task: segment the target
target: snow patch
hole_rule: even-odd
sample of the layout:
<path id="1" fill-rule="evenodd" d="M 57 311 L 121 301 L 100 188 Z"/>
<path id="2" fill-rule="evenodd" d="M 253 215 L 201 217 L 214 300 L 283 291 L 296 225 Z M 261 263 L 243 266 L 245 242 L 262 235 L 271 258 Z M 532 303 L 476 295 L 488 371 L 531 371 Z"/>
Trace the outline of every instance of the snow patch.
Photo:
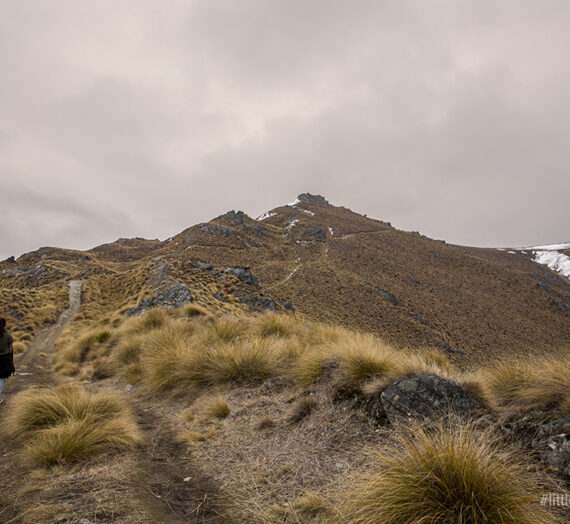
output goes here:
<path id="1" fill-rule="evenodd" d="M 552 250 L 538 250 L 533 252 L 534 256 L 534 261 L 543 265 L 544 265 L 570 279 L 570 257 L 562 253 Z M 562 245 L 569 245 L 567 244 L 559 244 Z"/>
<path id="2" fill-rule="evenodd" d="M 333 235 L 334 237 L 334 232 L 332 228 L 333 227 L 330 227 L 328 228 L 332 238 Z"/>
<path id="3" fill-rule="evenodd" d="M 286 206 L 291 207 L 293 207 L 300 203 L 301 203 L 301 199 L 300 201 L 297 197 L 293 202 L 287 204 Z"/>
<path id="4" fill-rule="evenodd" d="M 293 206 L 295 210 L 302 211 L 311 215 L 312 216 L 314 216 L 316 214 L 313 212 L 312 211 L 297 207 L 298 206 Z"/>
<path id="5" fill-rule="evenodd" d="M 267 211 L 267 212 L 263 214 L 256 218 L 257 221 L 261 221 L 276 215 L 278 214 L 272 211 Z"/>
<path id="6" fill-rule="evenodd" d="M 285 230 L 288 232 L 290 232 L 295 225 L 299 222 L 299 219 L 293 219 L 285 228 Z"/>
<path id="7" fill-rule="evenodd" d="M 516 252 L 511 250 L 509 250 L 508 253 L 512 254 L 516 254 Z"/>
<path id="8" fill-rule="evenodd" d="M 561 250 L 570 249 L 570 243 L 564 243 L 560 244 L 556 244 L 536 246 L 532 246 L 523 248 L 519 248 L 522 249 L 536 251 L 557 251 Z"/>

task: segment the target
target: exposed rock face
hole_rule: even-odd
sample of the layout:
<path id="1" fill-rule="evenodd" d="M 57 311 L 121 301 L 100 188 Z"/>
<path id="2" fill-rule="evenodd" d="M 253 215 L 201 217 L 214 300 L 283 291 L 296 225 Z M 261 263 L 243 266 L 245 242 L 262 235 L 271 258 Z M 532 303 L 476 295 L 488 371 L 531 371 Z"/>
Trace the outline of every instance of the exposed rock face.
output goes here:
<path id="1" fill-rule="evenodd" d="M 14 256 L 11 256 L 9 257 L 2 262 L 6 263 L 16 263 L 15 258 Z"/>
<path id="2" fill-rule="evenodd" d="M 399 300 L 391 293 L 380 288 L 380 287 L 376 286 L 375 289 L 385 300 L 391 303 L 396 306 L 400 304 Z"/>
<path id="3" fill-rule="evenodd" d="M 329 203 L 323 196 L 319 195 L 313 195 L 309 193 L 303 193 L 298 196 L 297 199 L 300 202 L 306 203 L 310 203 L 322 205 L 328 205 Z"/>
<path id="4" fill-rule="evenodd" d="M 537 432 L 535 438 L 530 445 L 541 452 L 546 463 L 554 470 L 565 478 L 570 480 L 570 414 L 561 419 L 542 425 Z"/>
<path id="5" fill-rule="evenodd" d="M 159 291 L 155 297 L 146 298 L 140 301 L 136 308 L 130 308 L 127 312 L 127 316 L 139 315 L 144 313 L 149 309 L 153 307 L 179 307 L 194 300 L 189 289 L 186 285 L 179 282 L 176 282 L 171 285 Z"/>
<path id="6" fill-rule="evenodd" d="M 463 414 L 477 410 L 479 406 L 460 386 L 437 376 L 425 375 L 416 375 L 411 377 L 400 379 L 383 391 L 381 395 L 381 401 L 388 419 L 393 424 L 409 421 L 413 419 L 430 419 L 436 417 L 444 417 L 450 413 Z"/>
<path id="7" fill-rule="evenodd" d="M 324 230 L 317 226 L 311 225 L 306 225 L 306 233 L 310 236 L 312 240 L 316 241 L 319 240 L 326 240 L 326 233 Z"/>
<path id="8" fill-rule="evenodd" d="M 236 277 L 241 281 L 249 285 L 259 288 L 259 284 L 257 279 L 251 272 L 250 267 L 238 266 L 229 267 L 225 270 Z"/>

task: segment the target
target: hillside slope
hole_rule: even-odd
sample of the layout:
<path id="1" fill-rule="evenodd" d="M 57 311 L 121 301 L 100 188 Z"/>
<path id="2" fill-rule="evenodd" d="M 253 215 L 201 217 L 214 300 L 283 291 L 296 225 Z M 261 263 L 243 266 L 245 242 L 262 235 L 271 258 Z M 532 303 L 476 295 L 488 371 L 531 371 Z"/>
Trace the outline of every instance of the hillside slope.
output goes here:
<path id="1" fill-rule="evenodd" d="M 32 293 L 44 294 L 33 301 L 48 304 L 55 313 L 65 307 L 57 291 L 70 278 L 85 280 L 85 315 L 111 317 L 113 312 L 140 311 L 178 293 L 211 310 L 239 312 L 249 310 L 294 308 L 309 318 L 376 333 L 395 346 L 428 347 L 446 351 L 461 365 L 483 364 L 501 355 L 554 352 L 570 346 L 569 300 L 570 284 L 568 279 L 516 252 L 455 246 L 414 233 L 397 230 L 390 225 L 329 204 L 323 197 L 304 194 L 290 205 L 279 207 L 256 219 L 233 210 L 206 223 L 196 225 L 163 242 L 140 239 L 123 239 L 85 252 L 45 248 L 0 265 L 1 307 L 23 333 L 34 330 L 26 321 L 27 311 L 12 315 L 9 301 L 28 300 Z"/>

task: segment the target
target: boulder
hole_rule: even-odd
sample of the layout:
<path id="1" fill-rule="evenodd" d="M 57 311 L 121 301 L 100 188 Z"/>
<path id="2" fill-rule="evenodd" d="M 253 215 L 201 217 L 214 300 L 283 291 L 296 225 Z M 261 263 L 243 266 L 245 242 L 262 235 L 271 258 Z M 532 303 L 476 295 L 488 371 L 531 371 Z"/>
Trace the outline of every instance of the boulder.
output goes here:
<path id="1" fill-rule="evenodd" d="M 535 437 L 531 443 L 531 446 L 542 454 L 544 461 L 555 471 L 567 480 L 570 479 L 570 414 L 560 419 L 540 426 Z"/>
<path id="2" fill-rule="evenodd" d="M 394 424 L 405 422 L 415 419 L 423 420 L 438 417 L 444 418 L 451 413 L 460 414 L 465 414 L 476 411 L 479 407 L 478 403 L 471 398 L 459 385 L 437 376 L 425 375 L 416 375 L 400 379 L 383 391 L 381 395 L 381 401 L 388 420 Z"/>
<path id="3" fill-rule="evenodd" d="M 259 288 L 258 280 L 251 272 L 250 267 L 238 266 L 228 267 L 227 266 L 226 271 L 236 277 L 241 281 L 249 285 Z"/>

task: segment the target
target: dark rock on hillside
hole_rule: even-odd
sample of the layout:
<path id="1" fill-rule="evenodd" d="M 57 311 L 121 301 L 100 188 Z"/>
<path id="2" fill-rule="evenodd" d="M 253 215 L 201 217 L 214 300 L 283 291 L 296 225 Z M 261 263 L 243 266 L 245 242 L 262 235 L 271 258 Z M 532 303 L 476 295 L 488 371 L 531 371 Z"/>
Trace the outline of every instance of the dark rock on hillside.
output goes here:
<path id="1" fill-rule="evenodd" d="M 568 480 L 570 479 L 570 414 L 560 419 L 540 426 L 533 441 L 531 442 L 531 446 L 542 454 L 544 461 L 556 472 Z"/>
<path id="2" fill-rule="evenodd" d="M 303 193 L 303 194 L 298 195 L 297 200 L 304 203 L 310 203 L 322 205 L 328 205 L 329 203 L 323 196 L 319 195 L 313 195 L 309 193 Z"/>
<path id="3" fill-rule="evenodd" d="M 186 285 L 179 282 L 176 282 L 171 285 L 159 291 L 155 297 L 146 298 L 140 301 L 136 308 L 130 308 L 127 312 L 127 316 L 139 315 L 144 313 L 152 307 L 179 307 L 194 300 L 189 289 Z"/>
<path id="4" fill-rule="evenodd" d="M 377 286 L 376 285 L 375 289 L 385 300 L 391 303 L 396 306 L 400 304 L 399 300 L 391 293 L 384 290 Z"/>
<path id="5" fill-rule="evenodd" d="M 231 210 L 217 218 L 220 219 L 224 219 L 232 224 L 237 225 L 241 225 L 244 221 L 244 217 L 247 217 L 243 211 L 239 211 Z"/>
<path id="6" fill-rule="evenodd" d="M 317 226 L 311 225 L 306 225 L 306 233 L 310 236 L 312 240 L 316 241 L 319 240 L 326 240 L 327 236 L 325 231 Z"/>
<path id="7" fill-rule="evenodd" d="M 194 300 L 189 289 L 186 285 L 176 281 L 173 285 L 157 294 L 156 305 L 167 305 L 178 307 Z"/>
<path id="8" fill-rule="evenodd" d="M 388 420 L 392 423 L 406 422 L 415 419 L 429 419 L 435 417 L 444 417 L 450 413 L 463 414 L 477 410 L 479 406 L 461 387 L 456 384 L 437 376 L 425 375 L 417 375 L 398 380 L 382 392 L 381 401 Z"/>
<path id="9" fill-rule="evenodd" d="M 2 262 L 6 263 L 16 263 L 15 258 L 16 257 L 12 256 L 10 257 L 9 257 Z"/>
<path id="10" fill-rule="evenodd" d="M 244 266 L 236 266 L 232 267 L 227 267 L 226 271 L 236 277 L 241 281 L 249 285 L 259 288 L 259 284 L 257 279 L 251 272 L 250 267 Z"/>

